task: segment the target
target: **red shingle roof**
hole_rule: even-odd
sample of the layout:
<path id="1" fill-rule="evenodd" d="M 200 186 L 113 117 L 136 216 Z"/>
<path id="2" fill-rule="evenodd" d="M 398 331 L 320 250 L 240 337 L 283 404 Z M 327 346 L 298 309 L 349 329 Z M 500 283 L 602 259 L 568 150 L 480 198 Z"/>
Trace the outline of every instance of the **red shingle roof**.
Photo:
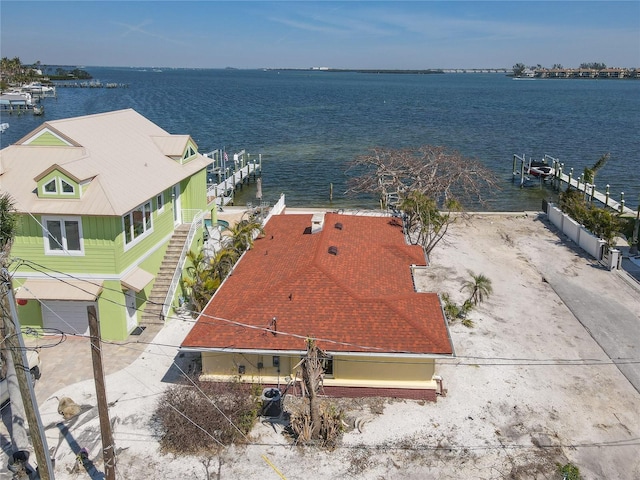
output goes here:
<path id="1" fill-rule="evenodd" d="M 452 349 L 439 301 L 436 293 L 415 293 L 410 265 L 426 265 L 422 247 L 406 245 L 399 220 L 387 217 L 355 216 L 326 213 L 323 231 L 311 234 L 311 214 L 279 215 L 272 217 L 265 227 L 265 233 L 245 255 L 205 309 L 181 346 L 193 348 L 223 348 L 257 350 L 305 350 L 304 339 L 283 334 L 288 333 L 316 338 L 320 347 L 330 352 L 360 352 L 383 353 L 406 352 L 421 354 L 452 354 Z M 272 318 L 276 316 L 276 334 L 231 324 L 220 319 L 271 329 Z M 329 247 L 336 247 L 338 254 L 329 253 Z M 326 342 L 322 339 L 334 340 L 341 343 Z"/>

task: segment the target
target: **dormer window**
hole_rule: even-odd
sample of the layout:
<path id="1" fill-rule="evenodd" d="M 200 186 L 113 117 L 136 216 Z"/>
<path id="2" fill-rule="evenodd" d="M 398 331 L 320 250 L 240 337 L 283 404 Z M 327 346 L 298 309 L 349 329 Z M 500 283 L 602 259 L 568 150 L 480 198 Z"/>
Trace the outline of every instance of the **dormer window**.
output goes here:
<path id="1" fill-rule="evenodd" d="M 44 185 L 44 192 L 48 194 L 56 194 L 57 192 L 57 183 L 55 178 L 54 178 Z"/>
<path id="2" fill-rule="evenodd" d="M 60 177 L 54 177 L 43 185 L 43 195 L 75 195 L 76 191 L 75 186 L 64 179 Z"/>
<path id="3" fill-rule="evenodd" d="M 194 148 L 190 145 L 189 145 L 185 152 L 183 156 L 183 160 L 185 160 L 197 154 Z"/>
<path id="4" fill-rule="evenodd" d="M 69 183 L 62 179 L 60 179 L 60 182 L 62 186 L 62 193 L 65 194 L 73 194 L 75 193 L 75 189 L 73 185 Z"/>

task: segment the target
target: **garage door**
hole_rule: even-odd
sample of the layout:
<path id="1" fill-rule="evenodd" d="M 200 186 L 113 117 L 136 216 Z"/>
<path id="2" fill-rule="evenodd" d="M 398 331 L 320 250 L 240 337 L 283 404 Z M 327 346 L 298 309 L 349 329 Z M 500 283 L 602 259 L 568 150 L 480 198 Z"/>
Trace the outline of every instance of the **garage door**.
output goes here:
<path id="1" fill-rule="evenodd" d="M 88 323 L 87 306 L 96 305 L 95 302 L 67 301 L 42 301 L 43 325 L 45 328 L 59 330 L 65 333 L 72 334 L 89 335 Z"/>

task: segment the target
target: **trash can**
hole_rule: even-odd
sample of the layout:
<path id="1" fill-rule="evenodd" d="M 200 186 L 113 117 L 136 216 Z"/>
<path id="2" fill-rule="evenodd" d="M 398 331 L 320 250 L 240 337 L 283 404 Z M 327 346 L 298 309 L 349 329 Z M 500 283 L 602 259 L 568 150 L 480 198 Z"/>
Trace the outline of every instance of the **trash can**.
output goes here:
<path id="1" fill-rule="evenodd" d="M 261 397 L 262 402 L 262 406 L 260 414 L 261 416 L 270 417 L 278 417 L 282 414 L 281 401 L 281 393 L 279 389 L 275 388 L 264 388 Z"/>

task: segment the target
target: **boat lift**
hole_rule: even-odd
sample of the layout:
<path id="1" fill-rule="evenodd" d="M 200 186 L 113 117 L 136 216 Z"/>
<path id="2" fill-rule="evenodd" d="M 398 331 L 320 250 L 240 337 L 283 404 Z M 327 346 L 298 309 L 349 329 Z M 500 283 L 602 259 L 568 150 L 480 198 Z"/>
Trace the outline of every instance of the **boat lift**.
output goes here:
<path id="1" fill-rule="evenodd" d="M 234 193 L 237 187 L 250 180 L 252 174 L 254 179 L 262 173 L 262 154 L 258 155 L 257 159 L 251 159 L 249 154 L 244 150 L 233 154 L 233 159 L 230 161 L 225 150 L 216 150 L 204 154 L 205 157 L 209 158 L 213 161 L 207 169 L 207 198 L 215 198 L 215 202 L 220 208 L 233 203 L 234 199 Z"/>
<path id="2" fill-rule="evenodd" d="M 527 180 L 532 180 L 529 175 L 539 177 L 541 187 L 543 182 L 549 180 L 555 190 L 561 190 L 565 184 L 569 188 L 574 188 L 583 193 L 586 200 L 591 203 L 595 200 L 599 202 L 607 208 L 609 208 L 623 215 L 640 217 L 640 203 L 637 212 L 625 205 L 625 196 L 624 192 L 620 192 L 620 201 L 614 200 L 610 194 L 609 184 L 605 186 L 605 192 L 598 191 L 595 184 L 588 183 L 585 179 L 584 174 L 574 177 L 574 168 L 569 169 L 569 174 L 564 173 L 565 165 L 558 159 L 545 154 L 541 162 L 536 162 L 531 159 L 527 160 L 525 155 L 521 155 L 513 154 L 513 179 L 519 178 L 521 188 Z M 536 175 L 537 171 L 544 172 L 544 175 Z M 521 169 L 517 170 L 518 161 Z"/>
<path id="3" fill-rule="evenodd" d="M 541 161 L 536 161 L 531 158 L 527 159 L 525 154 L 521 155 L 515 154 L 513 156 L 513 176 L 514 180 L 519 176 L 520 187 L 524 187 L 526 181 L 531 179 L 531 177 L 538 178 L 541 186 L 543 181 L 553 179 L 556 174 L 556 165 L 560 163 L 554 158 L 546 154 Z M 519 162 L 519 170 L 517 169 Z"/>

